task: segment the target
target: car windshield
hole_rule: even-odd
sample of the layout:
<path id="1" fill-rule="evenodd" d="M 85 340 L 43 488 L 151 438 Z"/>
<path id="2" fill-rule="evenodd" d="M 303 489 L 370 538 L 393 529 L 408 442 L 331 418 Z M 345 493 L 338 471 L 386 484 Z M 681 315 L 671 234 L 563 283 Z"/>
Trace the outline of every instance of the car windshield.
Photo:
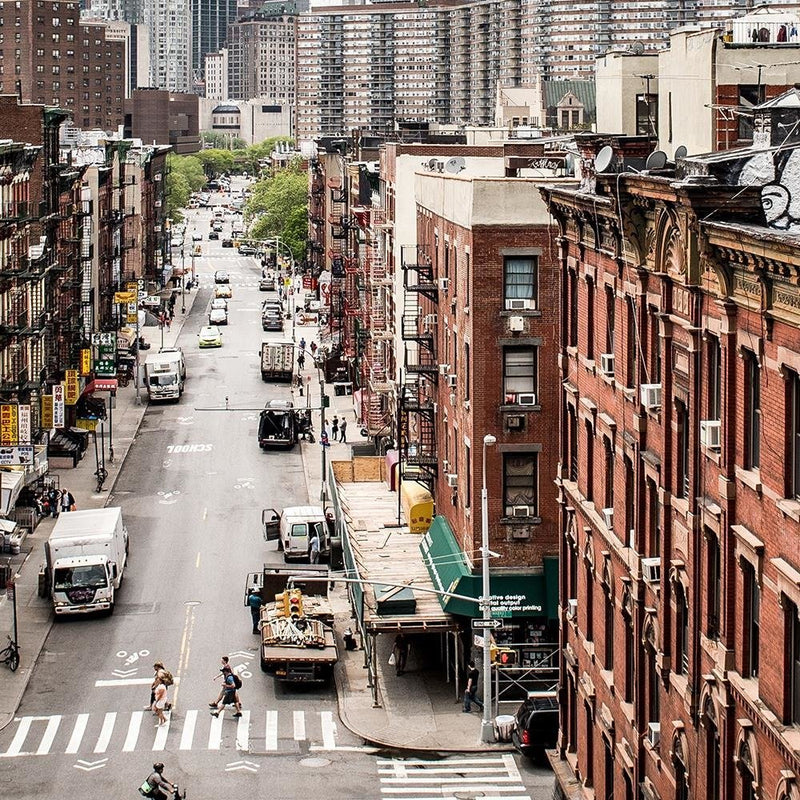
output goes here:
<path id="1" fill-rule="evenodd" d="M 151 375 L 149 380 L 151 386 L 165 386 L 174 385 L 177 381 L 177 375 L 173 374 L 167 374 L 165 375 Z"/>
<path id="2" fill-rule="evenodd" d="M 102 588 L 107 586 L 106 574 L 102 564 L 70 568 L 57 568 L 54 572 L 54 588 L 57 592 L 77 588 Z"/>

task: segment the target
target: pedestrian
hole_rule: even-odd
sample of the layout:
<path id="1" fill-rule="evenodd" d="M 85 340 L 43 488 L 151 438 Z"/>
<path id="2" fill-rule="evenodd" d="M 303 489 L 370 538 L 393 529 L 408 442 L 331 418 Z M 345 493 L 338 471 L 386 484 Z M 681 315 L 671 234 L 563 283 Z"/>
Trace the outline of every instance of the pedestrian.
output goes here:
<path id="1" fill-rule="evenodd" d="M 211 712 L 212 716 L 218 717 L 220 712 L 224 709 L 226 705 L 233 705 L 236 709 L 235 717 L 241 717 L 242 713 L 241 704 L 238 695 L 238 690 L 241 686 L 241 679 L 235 675 L 229 666 L 223 669 L 223 696 L 216 706 Z"/>
<path id="2" fill-rule="evenodd" d="M 222 656 L 218 675 L 217 673 L 213 679 L 215 682 L 220 675 L 224 676 L 225 670 L 230 668 L 229 663 L 229 656 Z M 215 708 L 223 697 L 225 689 L 224 678 L 223 679 L 223 684 L 217 697 L 216 700 L 207 705 L 211 708 Z"/>
<path id="3" fill-rule="evenodd" d="M 317 345 L 316 342 L 312 341 L 310 345 L 310 350 L 313 358 L 314 357 L 315 357 L 317 349 Z"/>
<path id="4" fill-rule="evenodd" d="M 169 311 L 169 321 L 171 322 L 174 318 L 174 310 L 175 306 L 174 302 L 170 304 Z"/>
<path id="5" fill-rule="evenodd" d="M 153 664 L 154 673 L 151 685 L 150 700 L 149 705 L 145 706 L 145 709 L 152 709 L 156 698 L 156 688 L 159 684 L 164 676 L 165 668 L 163 662 L 158 661 Z"/>
<path id="6" fill-rule="evenodd" d="M 309 543 L 309 551 L 310 563 L 315 564 L 319 563 L 320 553 L 320 541 L 318 532 L 315 529 Z"/>
<path id="7" fill-rule="evenodd" d="M 329 447 L 330 445 L 329 438 L 326 430 L 323 429 L 320 435 L 320 445 L 323 447 Z"/>
<path id="8" fill-rule="evenodd" d="M 480 709 L 483 709 L 483 703 L 477 699 L 476 695 L 478 688 L 479 672 L 473 660 L 471 660 L 468 666 L 467 683 L 463 699 L 463 712 L 468 714 L 471 710 L 471 703 L 475 703 Z"/>
<path id="9" fill-rule="evenodd" d="M 346 443 L 346 435 L 347 421 L 343 418 L 341 421 L 339 429 L 339 441 L 342 443 Z"/>
<path id="10" fill-rule="evenodd" d="M 303 351 L 301 350 L 298 356 L 297 361 L 299 369 L 304 369 L 305 360 L 305 356 Z"/>
<path id="11" fill-rule="evenodd" d="M 396 636 L 393 647 L 393 653 L 395 661 L 396 674 L 399 676 L 404 674 L 405 670 L 409 647 L 408 641 L 402 632 Z"/>
<path id="12" fill-rule="evenodd" d="M 154 688 L 154 700 L 152 708 L 158 717 L 158 722 L 156 727 L 160 727 L 168 722 L 165 713 L 165 708 L 167 700 L 167 686 L 160 678 Z"/>
<path id="13" fill-rule="evenodd" d="M 252 630 L 253 634 L 258 634 L 259 632 L 260 613 L 263 602 L 262 598 L 256 586 L 253 586 L 250 590 L 247 599 L 247 603 L 250 609 L 252 620 Z"/>
<path id="14" fill-rule="evenodd" d="M 299 345 L 301 351 L 304 351 L 306 346 L 306 342 L 303 336 L 301 339 Z"/>
<path id="15" fill-rule="evenodd" d="M 334 415 L 332 422 L 332 437 L 335 442 L 338 438 L 339 422 L 338 416 Z"/>
<path id="16" fill-rule="evenodd" d="M 298 373 L 295 377 L 295 384 L 298 388 L 300 397 L 304 397 L 304 386 L 302 376 Z"/>
<path id="17" fill-rule="evenodd" d="M 49 509 L 53 518 L 57 517 L 59 512 L 60 498 L 60 493 L 55 487 L 51 487 L 47 494 Z"/>
<path id="18" fill-rule="evenodd" d="M 61 490 L 60 503 L 60 508 L 61 512 L 75 511 L 75 500 L 71 493 L 65 488 Z"/>

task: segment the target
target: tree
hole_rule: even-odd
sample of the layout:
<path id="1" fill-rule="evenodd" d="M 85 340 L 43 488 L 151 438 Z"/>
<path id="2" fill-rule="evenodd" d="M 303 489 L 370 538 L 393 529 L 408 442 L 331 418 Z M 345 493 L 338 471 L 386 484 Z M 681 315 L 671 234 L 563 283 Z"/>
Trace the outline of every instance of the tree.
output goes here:
<path id="1" fill-rule="evenodd" d="M 234 164 L 234 156 L 231 151 L 219 149 L 208 149 L 206 150 L 201 150 L 195 157 L 199 160 L 203 167 L 206 175 L 210 178 L 214 178 L 231 170 Z"/>
<path id="2" fill-rule="evenodd" d="M 244 150 L 246 147 L 246 142 L 240 137 L 216 131 L 203 131 L 201 135 L 203 143 L 213 148 L 228 150 Z"/>
<path id="3" fill-rule="evenodd" d="M 236 154 L 236 161 L 239 168 L 257 175 L 261 170 L 259 162 L 264 159 L 270 156 L 278 142 L 285 142 L 294 143 L 291 137 L 280 136 L 270 138 L 246 148 L 243 152 Z"/>

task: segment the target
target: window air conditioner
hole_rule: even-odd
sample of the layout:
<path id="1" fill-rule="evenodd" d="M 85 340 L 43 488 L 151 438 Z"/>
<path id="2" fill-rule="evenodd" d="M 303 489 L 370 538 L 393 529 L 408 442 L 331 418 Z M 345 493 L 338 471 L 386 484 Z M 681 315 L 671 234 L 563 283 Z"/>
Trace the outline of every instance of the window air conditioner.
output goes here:
<path id="1" fill-rule="evenodd" d="M 527 310 L 531 308 L 532 301 L 528 299 L 506 299 L 505 304 L 505 310 Z"/>
<path id="2" fill-rule="evenodd" d="M 647 409 L 660 408 L 662 404 L 661 389 L 661 383 L 657 384 L 642 384 L 640 387 L 640 396 L 642 405 Z"/>
<path id="3" fill-rule="evenodd" d="M 525 505 L 519 506 L 512 506 L 512 517 L 527 517 L 531 516 L 529 506 Z"/>
<path id="4" fill-rule="evenodd" d="M 717 420 L 701 420 L 700 425 L 700 439 L 701 445 L 709 449 L 719 450 L 721 446 L 721 422 Z"/>
<path id="5" fill-rule="evenodd" d="M 439 278 L 439 288 L 442 292 L 446 293 L 449 291 L 450 279 L 446 277 L 441 277 L 443 278 Z"/>
<path id="6" fill-rule="evenodd" d="M 458 476 L 455 472 L 446 474 L 446 479 L 448 487 L 452 488 L 456 488 L 458 484 Z"/>
<path id="7" fill-rule="evenodd" d="M 447 385 L 451 388 L 455 388 L 457 384 L 457 374 L 447 374 Z"/>
<path id="8" fill-rule="evenodd" d="M 646 582 L 652 584 L 659 584 L 660 580 L 661 562 L 660 558 L 641 558 L 641 564 L 643 577 Z"/>
<path id="9" fill-rule="evenodd" d="M 442 363 L 442 364 L 437 365 L 439 366 L 439 374 L 443 375 L 447 375 L 449 373 L 450 369 L 450 365 Z"/>
<path id="10" fill-rule="evenodd" d="M 609 529 L 613 529 L 613 524 L 614 508 L 603 508 L 602 513 L 605 525 Z"/>
<path id="11" fill-rule="evenodd" d="M 536 395 L 533 393 L 521 393 L 517 395 L 517 405 L 530 406 L 536 405 Z"/>
<path id="12" fill-rule="evenodd" d="M 615 355 L 612 353 L 604 353 L 600 355 L 601 372 L 606 376 L 613 377 L 615 373 Z"/>
<path id="13" fill-rule="evenodd" d="M 566 615 L 567 619 L 574 620 L 577 615 L 577 599 L 568 599 L 567 602 Z"/>
<path id="14" fill-rule="evenodd" d="M 651 747 L 656 748 L 659 746 L 660 740 L 660 723 L 654 722 L 650 722 L 648 725 L 648 740 Z"/>

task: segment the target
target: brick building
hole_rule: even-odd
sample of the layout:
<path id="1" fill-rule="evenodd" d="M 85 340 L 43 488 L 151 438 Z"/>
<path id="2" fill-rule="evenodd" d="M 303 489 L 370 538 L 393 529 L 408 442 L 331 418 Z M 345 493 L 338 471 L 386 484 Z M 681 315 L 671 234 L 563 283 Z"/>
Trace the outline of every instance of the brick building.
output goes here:
<path id="1" fill-rule="evenodd" d="M 199 131 L 199 99 L 196 95 L 170 92 L 162 90 L 147 88 L 134 91 L 130 99 L 125 101 L 124 130 L 124 138 L 139 138 L 146 144 L 172 145 L 176 153 L 181 154 L 197 152 L 201 149 L 201 141 Z"/>
<path id="2" fill-rule="evenodd" d="M 617 798 L 791 798 L 798 797 L 800 701 L 800 512 L 800 295 L 798 291 L 798 217 L 789 201 L 798 188 L 798 92 L 794 90 L 757 109 L 752 147 L 683 160 L 661 171 L 639 174 L 624 171 L 624 157 L 642 155 L 642 139 L 578 137 L 586 165 L 603 144 L 613 149 L 597 162 L 604 174 L 587 174 L 580 190 L 556 188 L 545 193 L 558 226 L 563 281 L 561 354 L 562 418 L 558 486 L 561 511 L 562 716 L 559 749 L 553 760 L 561 796 Z"/>
<path id="3" fill-rule="evenodd" d="M 107 39 L 105 24 L 84 22 L 80 18 L 80 3 L 55 0 L 19 0 L 0 4 L 0 94 L 17 94 L 24 102 L 60 106 L 70 111 L 79 127 L 114 131 L 122 122 L 127 70 L 125 41 Z"/>

